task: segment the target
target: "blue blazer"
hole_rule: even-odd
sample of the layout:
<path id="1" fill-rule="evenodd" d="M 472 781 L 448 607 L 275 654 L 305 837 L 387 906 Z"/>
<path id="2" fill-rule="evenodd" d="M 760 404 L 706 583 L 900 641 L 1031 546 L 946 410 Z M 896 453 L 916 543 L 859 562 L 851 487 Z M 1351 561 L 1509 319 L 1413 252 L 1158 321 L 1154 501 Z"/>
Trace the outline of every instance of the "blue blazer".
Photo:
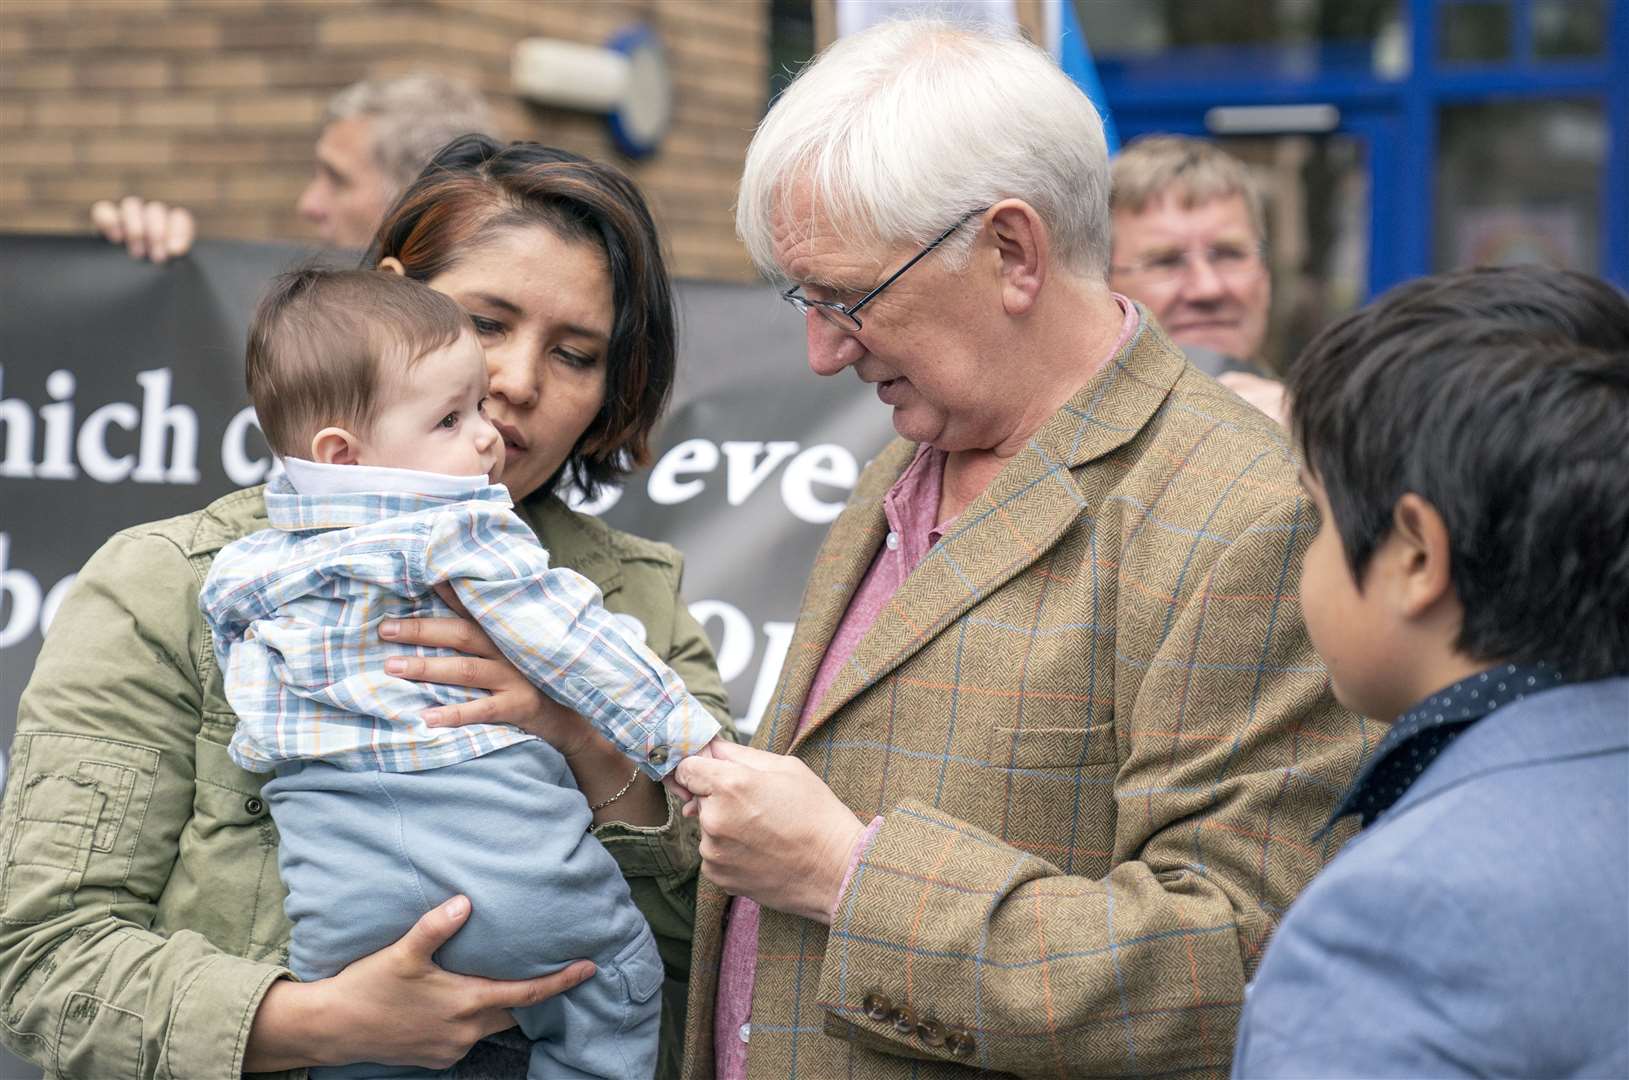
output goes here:
<path id="1" fill-rule="evenodd" d="M 1471 727 L 1442 752 L 1395 805 L 1352 841 L 1290 908 L 1247 992 L 1234 1059 L 1233 1077 L 1629 1077 L 1629 677 L 1560 687 L 1503 707 Z"/>

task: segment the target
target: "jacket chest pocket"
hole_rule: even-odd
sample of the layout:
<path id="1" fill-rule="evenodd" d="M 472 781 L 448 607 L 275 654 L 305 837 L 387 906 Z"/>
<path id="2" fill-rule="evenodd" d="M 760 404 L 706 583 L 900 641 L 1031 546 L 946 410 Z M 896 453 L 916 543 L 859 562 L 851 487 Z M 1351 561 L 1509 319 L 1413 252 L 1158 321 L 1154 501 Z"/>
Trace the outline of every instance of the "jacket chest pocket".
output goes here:
<path id="1" fill-rule="evenodd" d="M 1115 763 L 1118 757 L 1115 724 L 1110 720 L 1083 727 L 993 727 L 989 734 L 986 760 L 992 767 L 1011 770 L 1045 770 L 1072 769 Z"/>
<path id="2" fill-rule="evenodd" d="M 1115 785 L 1119 759 L 1114 722 L 1110 720 L 1082 727 L 996 727 L 989 730 L 981 801 L 990 822 L 988 828 L 1003 840 L 1060 868 L 1066 873 L 1099 876 L 1109 871 L 1116 817 Z"/>

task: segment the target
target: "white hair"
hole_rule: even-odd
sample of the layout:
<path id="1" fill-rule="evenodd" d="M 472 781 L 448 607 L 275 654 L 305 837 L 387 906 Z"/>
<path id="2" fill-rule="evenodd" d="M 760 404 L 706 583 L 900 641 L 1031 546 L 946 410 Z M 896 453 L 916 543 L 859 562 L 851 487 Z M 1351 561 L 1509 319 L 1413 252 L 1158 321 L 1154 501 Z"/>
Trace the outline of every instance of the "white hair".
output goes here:
<path id="1" fill-rule="evenodd" d="M 382 173 L 397 193 L 406 188 L 441 147 L 458 136 L 471 133 L 496 134 L 485 99 L 475 88 L 460 80 L 433 73 L 421 72 L 395 77 L 363 80 L 339 91 L 327 103 L 324 124 L 353 117 L 369 118 L 374 158 Z"/>
<path id="2" fill-rule="evenodd" d="M 1108 157 L 1101 119 L 1088 99 L 1042 50 L 1009 34 L 938 19 L 897 19 L 835 42 L 797 76 L 760 124 L 748 149 L 736 211 L 736 230 L 756 266 L 771 279 L 785 278 L 773 255 L 773 220 L 790 209 L 794 193 L 813 195 L 812 208 L 843 243 L 866 249 L 926 244 L 962 216 L 1010 197 L 1026 201 L 1047 225 L 1055 262 L 1078 276 L 1100 279 L 1107 273 L 1110 244 Z M 943 245 L 952 260 L 965 260 L 974 232 L 966 229 Z"/>

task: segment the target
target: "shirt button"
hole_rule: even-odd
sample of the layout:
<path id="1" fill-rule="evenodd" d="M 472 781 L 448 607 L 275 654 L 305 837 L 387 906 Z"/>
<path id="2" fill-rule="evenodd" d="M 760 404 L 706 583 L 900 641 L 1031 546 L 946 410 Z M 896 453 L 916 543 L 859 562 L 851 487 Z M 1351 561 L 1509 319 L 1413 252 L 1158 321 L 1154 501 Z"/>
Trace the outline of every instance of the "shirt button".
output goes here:
<path id="1" fill-rule="evenodd" d="M 670 748 L 666 745 L 658 745 L 650 750 L 647 756 L 650 763 L 659 766 L 664 764 L 668 761 L 670 753 Z"/>
<path id="2" fill-rule="evenodd" d="M 885 543 L 889 551 L 896 551 L 899 549 L 901 541 L 897 532 L 890 531 L 887 535 Z"/>
<path id="3" fill-rule="evenodd" d="M 738 1034 L 741 1042 L 745 1044 L 750 1041 L 751 1027 L 750 1022 L 740 1025 Z"/>

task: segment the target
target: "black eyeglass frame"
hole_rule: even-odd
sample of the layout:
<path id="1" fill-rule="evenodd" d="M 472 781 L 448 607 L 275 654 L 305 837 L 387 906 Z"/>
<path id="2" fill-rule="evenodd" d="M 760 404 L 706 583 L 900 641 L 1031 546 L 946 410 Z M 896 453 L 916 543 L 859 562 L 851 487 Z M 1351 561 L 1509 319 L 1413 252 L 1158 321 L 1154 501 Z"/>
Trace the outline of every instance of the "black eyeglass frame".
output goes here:
<path id="1" fill-rule="evenodd" d="M 816 300 L 800 295 L 798 291 L 801 286 L 794 285 L 782 292 L 781 297 L 802 314 L 814 309 L 828 322 L 847 333 L 857 333 L 864 328 L 856 313 L 879 295 L 907 271 L 933 251 L 970 220 L 991 208 L 987 206 L 966 213 L 886 279 L 867 293 L 851 306 L 838 301 Z"/>

